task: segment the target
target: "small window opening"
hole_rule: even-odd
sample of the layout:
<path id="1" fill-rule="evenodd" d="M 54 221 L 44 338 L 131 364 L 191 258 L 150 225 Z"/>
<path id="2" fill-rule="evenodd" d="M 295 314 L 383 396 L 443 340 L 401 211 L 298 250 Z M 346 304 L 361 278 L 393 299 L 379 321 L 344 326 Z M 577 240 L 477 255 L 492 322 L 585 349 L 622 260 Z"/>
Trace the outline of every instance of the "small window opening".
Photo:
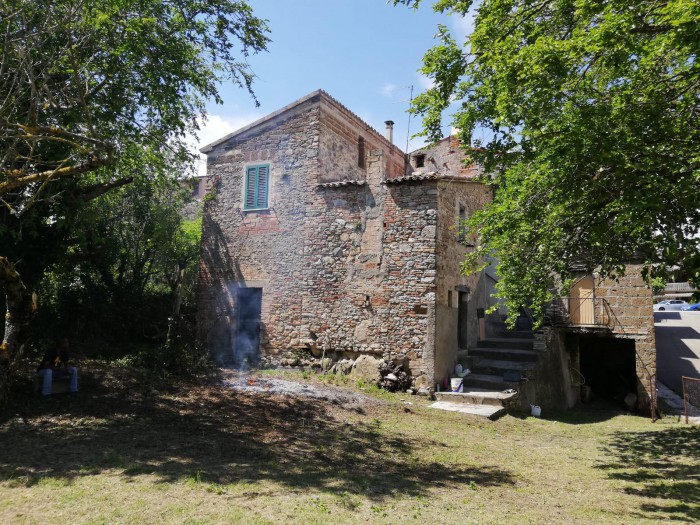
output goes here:
<path id="1" fill-rule="evenodd" d="M 423 154 L 419 154 L 414 156 L 415 162 L 415 166 L 418 168 L 424 167 L 425 163 L 425 155 Z"/>
<path id="2" fill-rule="evenodd" d="M 365 143 L 364 138 L 360 137 L 358 137 L 358 167 L 362 168 L 363 170 L 365 167 Z"/>
<path id="3" fill-rule="evenodd" d="M 467 234 L 465 222 L 467 218 L 466 212 L 466 208 L 460 205 L 459 209 L 458 239 L 461 243 L 466 241 Z"/>
<path id="4" fill-rule="evenodd" d="M 448 307 L 452 307 L 452 291 L 450 290 L 448 290 L 447 305 Z"/>

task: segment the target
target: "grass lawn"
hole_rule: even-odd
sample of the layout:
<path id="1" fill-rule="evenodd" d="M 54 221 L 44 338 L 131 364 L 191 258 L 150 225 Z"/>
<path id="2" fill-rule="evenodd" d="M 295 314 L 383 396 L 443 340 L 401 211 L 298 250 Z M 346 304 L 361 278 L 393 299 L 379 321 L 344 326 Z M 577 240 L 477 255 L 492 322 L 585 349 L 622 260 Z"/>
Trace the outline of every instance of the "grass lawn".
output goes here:
<path id="1" fill-rule="evenodd" d="M 82 393 L 77 399 L 58 398 L 45 402 L 21 383 L 15 400 L 0 417 L 0 524 L 274 523 L 326 523 L 591 524 L 696 523 L 700 521 L 700 427 L 688 427 L 668 418 L 652 424 L 648 418 L 624 414 L 603 406 L 552 414 L 543 419 L 507 416 L 495 422 L 429 409 L 427 399 L 373 392 L 370 402 L 345 407 L 315 399 L 240 393 L 214 381 L 160 385 L 146 380 L 139 371 L 92 362 L 82 369 Z"/>

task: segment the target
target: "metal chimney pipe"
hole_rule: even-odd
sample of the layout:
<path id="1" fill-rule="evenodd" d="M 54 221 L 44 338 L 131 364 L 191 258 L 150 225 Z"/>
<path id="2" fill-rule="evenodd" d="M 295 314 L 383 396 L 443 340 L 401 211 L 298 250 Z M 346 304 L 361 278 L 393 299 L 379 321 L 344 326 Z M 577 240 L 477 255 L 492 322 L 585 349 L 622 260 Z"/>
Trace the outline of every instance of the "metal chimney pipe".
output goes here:
<path id="1" fill-rule="evenodd" d="M 385 137 L 389 142 L 393 144 L 393 130 L 394 122 L 390 120 L 385 121 L 385 125 L 386 123 Z"/>

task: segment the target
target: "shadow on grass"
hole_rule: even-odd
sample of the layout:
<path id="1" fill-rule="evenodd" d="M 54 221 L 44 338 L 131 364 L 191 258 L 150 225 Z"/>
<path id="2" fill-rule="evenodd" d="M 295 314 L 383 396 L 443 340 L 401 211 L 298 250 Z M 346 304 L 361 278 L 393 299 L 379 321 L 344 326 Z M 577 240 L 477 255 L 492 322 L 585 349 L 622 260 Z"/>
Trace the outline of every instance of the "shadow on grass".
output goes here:
<path id="1" fill-rule="evenodd" d="M 623 408 L 623 403 L 617 403 L 607 400 L 598 398 L 589 403 L 579 405 L 570 409 L 551 409 L 543 408 L 540 419 L 572 425 L 585 425 L 598 423 L 610 420 L 621 415 L 633 415 L 641 417 L 646 417 L 646 413 L 631 413 Z M 522 420 L 533 417 L 529 412 L 522 412 L 511 414 L 515 417 Z"/>
<path id="2" fill-rule="evenodd" d="M 509 471 L 493 467 L 475 467 L 442 464 L 421 459 L 416 452 L 432 443 L 400 435 L 377 418 L 365 417 L 358 420 L 357 415 L 316 400 L 241 394 L 221 386 L 185 385 L 164 387 L 156 391 L 131 371 L 94 369 L 83 375 L 81 396 L 75 399 L 61 398 L 43 401 L 29 391 L 21 391 L 0 421 L 0 479 L 7 484 L 27 486 L 40 482 L 69 482 L 79 476 L 96 475 L 113 468 L 126 476 L 153 474 L 163 482 L 190 481 L 222 485 L 270 480 L 292 489 L 312 488 L 333 493 L 357 493 L 378 501 L 397 493 L 408 495 L 424 495 L 433 485 L 452 486 L 475 483 L 484 487 L 515 482 Z"/>
<path id="3" fill-rule="evenodd" d="M 658 431 L 646 432 L 615 432 L 604 450 L 614 460 L 598 467 L 607 471 L 609 478 L 628 482 L 625 492 L 632 495 L 665 500 L 663 504 L 643 503 L 640 507 L 641 511 L 665 514 L 659 518 L 682 520 L 687 520 L 694 523 L 700 522 L 700 443 L 700 427 L 676 427 Z"/>

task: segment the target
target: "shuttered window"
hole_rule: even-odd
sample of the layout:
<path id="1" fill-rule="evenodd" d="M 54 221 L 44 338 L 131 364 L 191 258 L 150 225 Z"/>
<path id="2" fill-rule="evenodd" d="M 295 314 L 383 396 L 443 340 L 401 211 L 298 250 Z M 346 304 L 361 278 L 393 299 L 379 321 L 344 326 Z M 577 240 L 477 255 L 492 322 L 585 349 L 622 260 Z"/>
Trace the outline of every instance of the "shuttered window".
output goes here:
<path id="1" fill-rule="evenodd" d="M 258 166 L 250 166 L 246 168 L 244 204 L 244 210 L 264 209 L 268 208 L 269 178 L 269 165 L 260 165 Z"/>

